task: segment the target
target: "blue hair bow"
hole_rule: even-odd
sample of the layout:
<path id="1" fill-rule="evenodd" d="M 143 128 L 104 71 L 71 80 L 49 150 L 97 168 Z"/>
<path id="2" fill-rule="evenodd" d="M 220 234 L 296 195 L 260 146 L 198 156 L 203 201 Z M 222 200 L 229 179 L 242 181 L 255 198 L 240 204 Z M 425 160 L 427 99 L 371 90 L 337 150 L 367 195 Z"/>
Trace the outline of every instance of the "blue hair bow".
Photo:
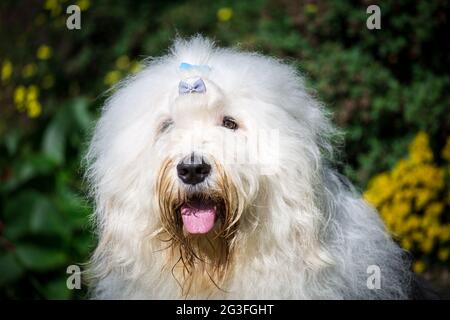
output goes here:
<path id="1" fill-rule="evenodd" d="M 190 70 L 197 69 L 201 71 L 209 71 L 210 69 L 211 68 L 207 65 L 195 65 L 183 62 L 179 65 L 180 70 L 186 71 Z"/>
<path id="2" fill-rule="evenodd" d="M 205 93 L 206 91 L 206 87 L 204 81 L 200 78 L 195 78 L 193 82 L 188 79 L 180 81 L 179 84 L 179 94 L 182 95 L 192 93 Z"/>

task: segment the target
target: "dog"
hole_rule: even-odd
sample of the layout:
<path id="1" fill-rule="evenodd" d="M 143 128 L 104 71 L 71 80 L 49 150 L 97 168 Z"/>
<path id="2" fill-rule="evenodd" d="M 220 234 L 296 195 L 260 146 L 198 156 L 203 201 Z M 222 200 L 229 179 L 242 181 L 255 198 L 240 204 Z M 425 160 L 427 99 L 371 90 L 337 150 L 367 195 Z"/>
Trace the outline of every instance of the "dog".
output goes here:
<path id="1" fill-rule="evenodd" d="M 201 36 L 188 39 L 177 39 L 166 56 L 150 60 L 141 72 L 121 82 L 106 102 L 93 134 L 87 156 L 87 175 L 95 205 L 94 220 L 98 243 L 88 266 L 91 296 L 95 299 L 407 299 L 412 297 L 415 283 L 408 254 L 393 241 L 375 209 L 365 202 L 348 181 L 334 170 L 336 144 L 342 135 L 332 124 L 324 106 L 306 91 L 303 77 L 292 67 L 276 59 L 255 53 L 217 47 L 214 42 Z"/>

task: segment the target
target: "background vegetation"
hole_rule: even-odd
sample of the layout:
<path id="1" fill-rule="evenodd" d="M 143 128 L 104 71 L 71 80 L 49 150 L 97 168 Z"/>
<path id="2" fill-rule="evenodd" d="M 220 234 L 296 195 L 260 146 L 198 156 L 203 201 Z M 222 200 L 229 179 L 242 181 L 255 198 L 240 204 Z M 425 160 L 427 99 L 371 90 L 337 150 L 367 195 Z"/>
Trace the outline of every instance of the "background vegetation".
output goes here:
<path id="1" fill-rule="evenodd" d="M 309 88 L 334 112 L 335 122 L 346 131 L 346 143 L 338 169 L 350 177 L 370 202 L 379 208 L 390 229 L 403 246 L 411 250 L 417 260 L 414 268 L 442 284 L 449 278 L 449 213 L 450 93 L 449 16 L 450 2 L 445 0 L 423 1 L 390 0 L 377 1 L 382 13 L 381 30 L 368 30 L 366 8 L 375 1 L 293 1 L 287 0 L 215 1 L 201 0 L 179 1 L 36 0 L 18 1 L 0 1 L 0 298 L 83 298 L 85 290 L 66 289 L 66 266 L 85 262 L 95 242 L 89 228 L 88 217 L 92 206 L 86 200 L 80 163 L 88 137 L 109 87 L 131 72 L 139 72 L 141 58 L 164 54 L 175 35 L 187 36 L 199 33 L 215 38 L 222 46 L 238 46 L 283 58 L 296 65 L 307 76 Z M 75 3 L 81 7 L 81 30 L 66 29 L 66 6 Z"/>

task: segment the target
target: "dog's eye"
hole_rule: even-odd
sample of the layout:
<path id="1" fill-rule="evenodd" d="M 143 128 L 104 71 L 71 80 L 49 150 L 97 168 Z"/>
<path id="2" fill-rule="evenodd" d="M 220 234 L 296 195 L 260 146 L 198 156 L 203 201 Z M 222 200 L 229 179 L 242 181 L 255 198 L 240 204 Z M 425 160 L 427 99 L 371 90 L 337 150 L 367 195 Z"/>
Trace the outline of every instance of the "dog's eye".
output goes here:
<path id="1" fill-rule="evenodd" d="M 222 126 L 228 129 L 233 130 L 234 130 L 238 129 L 238 125 L 236 121 L 231 117 L 227 116 L 226 115 L 223 119 Z"/>
<path id="2" fill-rule="evenodd" d="M 171 119 L 168 119 L 164 120 L 159 126 L 159 130 L 158 128 L 159 133 L 162 133 L 169 129 L 173 124 L 173 120 Z"/>

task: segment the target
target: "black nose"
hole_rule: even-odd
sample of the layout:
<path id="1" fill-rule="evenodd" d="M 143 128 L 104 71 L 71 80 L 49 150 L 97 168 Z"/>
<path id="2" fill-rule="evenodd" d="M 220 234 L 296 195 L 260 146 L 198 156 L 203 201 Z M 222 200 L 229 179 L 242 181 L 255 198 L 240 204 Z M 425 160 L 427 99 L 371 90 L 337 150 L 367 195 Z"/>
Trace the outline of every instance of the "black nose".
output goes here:
<path id="1" fill-rule="evenodd" d="M 209 164 L 205 163 L 203 159 L 192 156 L 191 155 L 190 159 L 184 160 L 177 165 L 177 173 L 179 178 L 186 184 L 194 185 L 203 182 L 209 174 L 211 170 L 211 166 Z"/>

